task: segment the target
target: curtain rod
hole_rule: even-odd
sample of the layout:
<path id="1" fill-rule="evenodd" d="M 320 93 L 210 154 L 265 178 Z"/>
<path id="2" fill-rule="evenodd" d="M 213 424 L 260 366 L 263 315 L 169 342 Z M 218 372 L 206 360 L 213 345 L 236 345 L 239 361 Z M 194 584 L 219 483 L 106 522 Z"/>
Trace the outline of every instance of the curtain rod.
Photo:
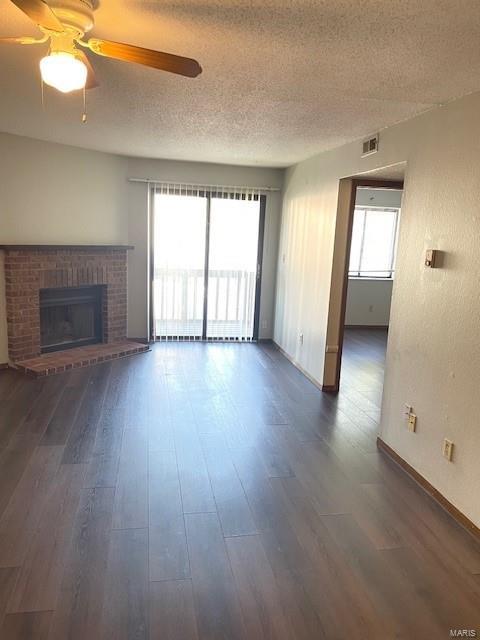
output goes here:
<path id="1" fill-rule="evenodd" d="M 255 191 L 278 192 L 282 190 L 277 187 L 271 187 L 267 186 L 257 187 L 247 186 L 210 184 L 186 182 L 181 182 L 144 178 L 128 178 L 129 182 L 150 184 L 155 185 L 162 185 L 162 184 L 182 187 L 186 186 L 195 188 L 231 190 L 251 190 Z"/>

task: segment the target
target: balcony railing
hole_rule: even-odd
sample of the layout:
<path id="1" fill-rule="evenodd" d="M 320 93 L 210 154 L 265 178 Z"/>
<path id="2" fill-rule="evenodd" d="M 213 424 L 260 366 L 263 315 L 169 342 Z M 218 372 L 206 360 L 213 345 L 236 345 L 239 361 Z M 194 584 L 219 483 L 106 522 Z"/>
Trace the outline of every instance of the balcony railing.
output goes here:
<path id="1" fill-rule="evenodd" d="M 203 332 L 205 286 L 203 269 L 168 269 L 156 268 L 154 275 L 154 322 L 156 338 L 179 338 L 201 339 Z M 253 337 L 256 273 L 242 270 L 210 270 L 208 276 L 208 307 L 206 329 L 206 337 L 213 339 L 239 339 L 248 340 Z"/>

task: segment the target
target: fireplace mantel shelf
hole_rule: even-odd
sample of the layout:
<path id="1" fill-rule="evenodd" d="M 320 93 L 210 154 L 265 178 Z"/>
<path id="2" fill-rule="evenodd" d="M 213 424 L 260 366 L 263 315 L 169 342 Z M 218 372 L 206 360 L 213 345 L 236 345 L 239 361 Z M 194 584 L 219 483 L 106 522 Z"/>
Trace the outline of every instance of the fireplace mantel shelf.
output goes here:
<path id="1" fill-rule="evenodd" d="M 127 245 L 103 245 L 95 244 L 89 245 L 85 244 L 81 245 L 59 244 L 44 245 L 42 244 L 0 244 L 0 250 L 43 250 L 47 251 L 56 250 L 133 250 L 135 246 Z"/>

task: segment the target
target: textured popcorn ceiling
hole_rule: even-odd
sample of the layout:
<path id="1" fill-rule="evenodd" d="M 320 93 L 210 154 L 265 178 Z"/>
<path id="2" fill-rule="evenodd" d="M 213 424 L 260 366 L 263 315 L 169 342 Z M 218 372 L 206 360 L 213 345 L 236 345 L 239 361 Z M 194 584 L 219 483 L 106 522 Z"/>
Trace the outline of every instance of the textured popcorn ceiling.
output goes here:
<path id="1" fill-rule="evenodd" d="M 137 44 L 197 58 L 205 70 L 197 80 L 187 79 L 133 65 L 91 56 L 102 86 L 89 93 L 89 124 L 81 125 L 81 95 L 64 96 L 47 89 L 45 111 L 42 112 L 38 61 L 46 47 L 3 45 L 0 50 L 0 130 L 80 146 L 131 155 L 255 165 L 284 166 L 365 135 L 461 95 L 480 90 L 480 2 L 476 0 L 209 0 L 100 0 L 93 35 Z M 0 34 L 5 35 L 35 35 L 36 29 L 9 0 L 0 0 Z"/>

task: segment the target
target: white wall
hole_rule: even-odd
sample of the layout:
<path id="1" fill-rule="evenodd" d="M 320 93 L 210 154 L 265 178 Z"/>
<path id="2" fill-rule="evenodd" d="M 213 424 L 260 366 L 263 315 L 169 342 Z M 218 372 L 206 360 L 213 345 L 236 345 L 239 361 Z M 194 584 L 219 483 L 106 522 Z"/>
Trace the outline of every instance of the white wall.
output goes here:
<path id="1" fill-rule="evenodd" d="M 321 382 L 330 371 L 325 352 L 328 311 L 331 291 L 332 261 L 335 236 L 339 179 L 407 160 L 407 166 L 397 262 L 397 277 L 394 281 L 380 437 L 480 527 L 480 466 L 478 462 L 480 443 L 478 382 L 480 367 L 480 342 L 477 337 L 480 326 L 479 274 L 480 190 L 480 95 L 476 94 L 381 132 L 379 152 L 364 159 L 360 157 L 360 144 L 356 143 L 319 155 L 287 170 L 278 271 L 275 340 L 311 375 Z M 442 269 L 426 269 L 423 263 L 426 248 L 437 248 L 447 253 Z M 415 434 L 408 432 L 403 417 L 403 404 L 409 402 L 418 414 L 418 428 Z M 457 447 L 454 462 L 449 464 L 440 454 L 444 437 L 452 439 Z M 304 343 L 301 347 L 297 335 L 304 332 Z"/>
<path id="2" fill-rule="evenodd" d="M 176 181 L 203 182 L 210 184 L 282 187 L 284 170 L 238 167 L 206 164 L 132 159 L 0 133 L 0 244 L 133 244 L 136 248 L 128 255 L 129 336 L 147 338 L 148 267 L 148 191 L 145 185 L 127 182 L 129 175 Z M 261 315 L 263 326 L 261 337 L 271 337 L 272 333 L 279 225 L 281 209 L 281 195 L 278 191 L 267 196 L 267 204 L 262 289 Z M 7 362 L 7 349 L 3 264 L 0 260 L 0 364 Z"/>
<path id="3" fill-rule="evenodd" d="M 265 187 L 281 188 L 283 184 L 284 170 L 274 169 L 142 159 L 131 158 L 129 162 L 128 169 L 129 177 L 150 179 L 160 181 L 182 182 L 211 185 Z M 149 253 L 148 214 L 148 188 L 147 184 L 129 183 L 129 218 L 130 240 L 136 247 L 129 260 L 129 335 L 133 337 L 145 338 L 148 334 L 147 300 L 148 296 L 148 282 L 145 278 L 148 268 Z M 273 334 L 274 300 L 282 197 L 280 192 L 267 193 L 267 199 L 262 277 L 262 292 L 260 314 L 260 338 L 271 338 Z"/>
<path id="4" fill-rule="evenodd" d="M 106 154 L 0 133 L 0 244 L 29 243 L 45 244 L 62 243 L 94 244 L 111 243 L 124 243 L 128 242 L 127 187 L 126 177 L 127 165 L 126 159 Z"/>
<path id="5" fill-rule="evenodd" d="M 0 244 L 30 243 L 45 244 L 67 243 L 86 244 L 120 244 L 128 242 L 127 169 L 126 159 L 106 154 L 0 133 Z M 3 262 L 0 262 L 0 364 L 7 362 L 7 346 Z"/>
<path id="6" fill-rule="evenodd" d="M 393 280 L 377 280 L 365 278 L 349 278 L 348 285 L 345 324 L 348 326 L 388 326 L 389 322 Z"/>
<path id="7" fill-rule="evenodd" d="M 365 206 L 391 208 L 400 208 L 401 206 L 403 192 L 401 190 L 389 189 L 358 187 L 356 194 L 356 205 L 361 206 Z"/>

